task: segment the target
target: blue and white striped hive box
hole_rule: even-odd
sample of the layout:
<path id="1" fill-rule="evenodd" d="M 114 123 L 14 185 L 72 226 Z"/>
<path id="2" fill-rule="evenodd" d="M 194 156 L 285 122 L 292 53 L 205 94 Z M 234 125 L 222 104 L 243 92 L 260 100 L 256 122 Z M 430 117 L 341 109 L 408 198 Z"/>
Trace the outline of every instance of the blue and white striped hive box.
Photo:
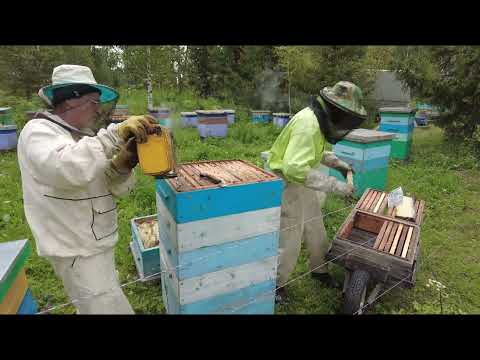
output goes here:
<path id="1" fill-rule="evenodd" d="M 196 112 L 181 112 L 181 122 L 183 127 L 196 127 L 197 125 L 197 121 L 198 117 Z"/>
<path id="2" fill-rule="evenodd" d="M 274 293 L 276 281 L 278 245 L 280 226 L 280 212 L 283 182 L 280 178 L 240 159 L 224 161 L 207 161 L 180 165 L 177 169 L 178 179 L 156 179 L 156 194 L 159 226 L 163 300 L 168 314 L 274 314 Z M 208 174 L 213 178 L 204 178 L 201 174 Z"/>
<path id="3" fill-rule="evenodd" d="M 391 142 L 396 134 L 366 129 L 356 129 L 351 132 L 341 141 L 334 145 L 333 150 L 337 157 L 351 165 L 355 172 L 353 178 L 353 182 L 356 189 L 355 195 L 361 196 L 366 188 L 384 189 L 387 179 L 389 161 L 391 150 Z M 330 168 L 330 175 L 336 177 L 340 180 L 346 182 L 345 178 L 336 170 Z"/>
<path id="4" fill-rule="evenodd" d="M 391 157 L 397 159 L 406 160 L 409 156 L 412 141 L 414 126 L 414 121 L 415 113 L 413 109 L 408 108 L 397 108 L 393 107 L 391 108 L 380 108 L 379 111 L 381 119 L 379 130 L 382 131 L 395 133 L 395 137 L 392 141 L 392 146 Z"/>
<path id="5" fill-rule="evenodd" d="M 11 150 L 16 148 L 17 146 L 17 133 L 16 126 L 14 125 L 0 125 L 0 150 Z"/>
<path id="6" fill-rule="evenodd" d="M 289 121 L 291 117 L 291 114 L 287 113 L 273 113 L 273 124 L 279 127 L 284 127 Z"/>
<path id="7" fill-rule="evenodd" d="M 203 138 L 211 137 L 226 138 L 228 131 L 228 120 L 227 113 L 223 110 L 197 110 L 196 112 L 198 117 L 197 120 L 197 129 L 200 137 Z"/>
<path id="8" fill-rule="evenodd" d="M 271 113 L 270 111 L 258 110 L 253 110 L 251 111 L 252 115 L 252 119 L 251 117 L 253 123 L 268 123 L 271 119 Z"/>
<path id="9" fill-rule="evenodd" d="M 228 124 L 230 125 L 234 123 L 235 121 L 235 110 L 227 109 L 225 110 L 228 120 Z"/>

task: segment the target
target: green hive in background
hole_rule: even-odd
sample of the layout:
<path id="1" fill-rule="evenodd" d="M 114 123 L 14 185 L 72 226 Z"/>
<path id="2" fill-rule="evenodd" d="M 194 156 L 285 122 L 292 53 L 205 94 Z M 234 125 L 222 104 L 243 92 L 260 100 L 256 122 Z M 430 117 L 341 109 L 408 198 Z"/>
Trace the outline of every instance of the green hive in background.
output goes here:
<path id="1" fill-rule="evenodd" d="M 10 107 L 0 107 L 0 125 L 12 125 L 14 124 L 13 121 Z"/>
<path id="2" fill-rule="evenodd" d="M 410 108 L 395 108 L 380 108 L 379 111 L 381 119 L 379 130 L 387 132 L 395 133 L 395 137 L 392 141 L 391 157 L 396 159 L 405 160 L 409 158 L 412 142 L 414 124 L 415 110 Z"/>

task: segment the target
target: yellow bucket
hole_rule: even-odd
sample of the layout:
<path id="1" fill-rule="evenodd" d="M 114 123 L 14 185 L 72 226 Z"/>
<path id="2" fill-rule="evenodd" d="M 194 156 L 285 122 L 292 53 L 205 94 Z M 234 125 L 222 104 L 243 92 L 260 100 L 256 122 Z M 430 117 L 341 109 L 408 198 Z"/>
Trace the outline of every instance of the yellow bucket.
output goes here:
<path id="1" fill-rule="evenodd" d="M 171 133 L 167 128 L 162 127 L 158 134 L 148 135 L 146 143 L 137 143 L 137 150 L 139 159 L 139 163 L 144 173 L 148 175 L 157 176 L 166 174 L 174 170 L 175 166 L 175 156 L 173 143 Z"/>

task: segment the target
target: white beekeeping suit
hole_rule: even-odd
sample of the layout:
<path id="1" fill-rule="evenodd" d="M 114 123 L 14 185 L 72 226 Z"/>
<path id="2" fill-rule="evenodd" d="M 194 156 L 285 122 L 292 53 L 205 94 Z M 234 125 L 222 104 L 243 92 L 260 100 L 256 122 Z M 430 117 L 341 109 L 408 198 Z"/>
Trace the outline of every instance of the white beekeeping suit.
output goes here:
<path id="1" fill-rule="evenodd" d="M 129 126 L 143 127 L 136 119 L 118 125 L 113 124 L 99 130 L 97 134 L 87 128 L 77 129 L 62 118 L 52 113 L 44 112 L 26 124 L 19 137 L 17 154 L 21 173 L 25 214 L 36 242 L 38 255 L 48 258 L 58 277 L 62 279 L 66 291 L 80 314 L 132 314 L 133 310 L 120 287 L 114 263 L 114 247 L 118 240 L 118 230 L 116 197 L 128 194 L 134 187 L 134 175 L 130 168 L 126 170 L 115 165 L 124 148 Z M 40 90 L 40 95 L 52 102 L 52 87 L 63 85 L 62 91 L 72 84 L 72 89 L 79 88 L 77 84 L 95 86 L 99 101 L 93 103 L 98 104 L 107 99 L 118 98 L 118 94 L 112 89 L 96 83 L 89 68 L 75 65 L 63 65 L 54 69 L 53 84 Z M 84 95 L 75 90 L 73 94 L 82 101 Z"/>

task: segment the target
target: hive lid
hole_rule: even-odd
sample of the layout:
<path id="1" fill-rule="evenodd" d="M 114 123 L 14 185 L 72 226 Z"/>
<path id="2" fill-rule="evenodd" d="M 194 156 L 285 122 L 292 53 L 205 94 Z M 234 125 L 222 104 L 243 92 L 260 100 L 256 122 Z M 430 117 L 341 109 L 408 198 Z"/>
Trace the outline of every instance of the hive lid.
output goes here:
<path id="1" fill-rule="evenodd" d="M 197 116 L 197 113 L 195 112 L 181 112 L 181 116 Z"/>
<path id="2" fill-rule="evenodd" d="M 271 114 L 271 111 L 263 110 L 251 110 L 252 113 L 261 114 Z"/>
<path id="3" fill-rule="evenodd" d="M 415 110 L 408 107 L 381 107 L 383 108 L 379 108 L 379 112 L 388 113 L 411 113 Z"/>
<path id="4" fill-rule="evenodd" d="M 199 115 L 224 115 L 226 114 L 225 110 L 198 110 L 195 112 Z"/>
<path id="5" fill-rule="evenodd" d="M 390 140 L 394 138 L 396 134 L 387 132 L 360 128 L 362 129 L 356 129 L 347 134 L 344 138 L 344 140 L 353 141 L 351 142 L 369 143 L 381 141 Z"/>
<path id="6" fill-rule="evenodd" d="M 0 112 L 7 112 L 7 111 L 11 110 L 11 107 L 0 107 Z"/>
<path id="7" fill-rule="evenodd" d="M 221 186 L 239 185 L 277 180 L 281 180 L 279 177 L 243 160 L 220 160 L 218 161 L 207 161 L 187 163 L 179 165 L 176 169 L 178 177 L 167 180 L 174 189 L 178 192 L 191 191 L 223 187 Z M 212 179 L 201 177 L 200 174 L 213 175 Z M 219 179 L 221 183 L 216 183 Z"/>
<path id="8" fill-rule="evenodd" d="M 225 112 L 230 114 L 235 113 L 235 110 L 230 109 L 226 109 L 224 110 Z"/>
<path id="9" fill-rule="evenodd" d="M 157 107 L 150 110 L 148 111 L 150 112 L 170 112 L 170 109 L 165 107 Z"/>
<path id="10" fill-rule="evenodd" d="M 273 116 L 284 117 L 290 116 L 292 114 L 286 113 L 273 113 Z"/>
<path id="11" fill-rule="evenodd" d="M 0 123 L 0 131 L 9 130 L 14 130 L 18 127 L 15 125 L 1 125 Z"/>

